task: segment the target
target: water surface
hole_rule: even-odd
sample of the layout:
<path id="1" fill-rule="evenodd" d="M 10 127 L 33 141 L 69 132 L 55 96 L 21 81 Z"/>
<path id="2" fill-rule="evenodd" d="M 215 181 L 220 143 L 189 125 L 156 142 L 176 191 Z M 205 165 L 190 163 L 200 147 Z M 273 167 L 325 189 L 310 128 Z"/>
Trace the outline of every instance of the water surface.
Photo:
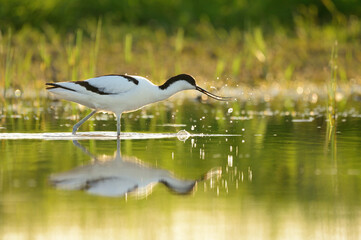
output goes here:
<path id="1" fill-rule="evenodd" d="M 0 140 L 0 239 L 200 239 L 360 239 L 361 233 L 361 122 L 359 106 L 346 107 L 337 119 L 334 127 L 330 126 L 323 108 L 312 106 L 291 110 L 263 105 L 252 106 L 189 102 L 182 104 L 165 102 L 135 113 L 124 115 L 122 121 L 122 130 L 129 133 L 120 142 L 120 158 L 117 158 L 117 142 L 115 138 L 115 121 L 111 115 L 99 114 L 79 129 L 87 136 L 77 138 L 79 145 L 74 143 L 70 134 L 72 126 L 79 117 L 77 108 L 72 105 L 56 105 L 49 103 L 41 108 L 25 107 L 3 115 L 1 119 Z M 173 189 L 171 183 L 164 181 L 164 173 L 185 188 L 180 192 Z M 120 192 L 121 184 L 134 181 L 138 183 Z M 184 130 L 191 133 L 184 138 L 178 138 L 178 132 Z M 58 186 L 53 176 L 62 176 L 63 186 Z M 100 134 L 106 138 L 88 137 Z M 65 182 L 64 177 L 75 181 Z M 82 181 L 76 180 L 80 173 Z"/>

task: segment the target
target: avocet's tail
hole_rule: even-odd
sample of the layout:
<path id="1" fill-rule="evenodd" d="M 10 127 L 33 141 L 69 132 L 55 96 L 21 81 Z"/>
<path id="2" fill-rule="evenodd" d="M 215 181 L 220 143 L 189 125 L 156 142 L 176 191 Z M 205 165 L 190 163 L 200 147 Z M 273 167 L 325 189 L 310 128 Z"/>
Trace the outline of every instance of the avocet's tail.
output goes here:
<path id="1" fill-rule="evenodd" d="M 86 89 L 79 85 L 72 82 L 59 82 L 57 83 L 46 83 L 47 88 L 46 89 L 50 92 L 54 94 L 63 99 L 81 104 L 88 107 L 92 108 L 96 108 L 91 100 L 92 96 L 87 93 Z"/>

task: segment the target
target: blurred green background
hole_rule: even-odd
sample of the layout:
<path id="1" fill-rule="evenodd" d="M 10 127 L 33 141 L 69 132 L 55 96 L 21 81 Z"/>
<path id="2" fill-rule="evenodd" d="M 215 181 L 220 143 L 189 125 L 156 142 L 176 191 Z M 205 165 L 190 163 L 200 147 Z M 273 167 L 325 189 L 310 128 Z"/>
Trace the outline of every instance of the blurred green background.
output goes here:
<path id="1" fill-rule="evenodd" d="M 196 1 L 164 0 L 156 0 L 152 1 L 144 0 L 106 0 L 102 1 L 92 0 L 87 1 L 77 0 L 0 0 L 0 7 L 1 30 L 10 27 L 18 29 L 26 25 L 42 28 L 45 24 L 49 24 L 63 31 L 74 29 L 81 26 L 88 21 L 95 21 L 101 17 L 107 22 L 114 24 L 129 24 L 137 26 L 146 26 L 163 27 L 169 30 L 180 28 L 190 29 L 198 22 L 207 21 L 215 27 L 228 29 L 237 28 L 243 29 L 252 24 L 268 27 L 278 24 L 292 28 L 295 16 L 307 14 L 311 14 L 319 24 L 331 21 L 340 21 L 347 16 L 353 15 L 360 16 L 361 12 L 361 5 L 358 0 L 272 0 L 200 0 Z"/>
<path id="2" fill-rule="evenodd" d="M 273 1 L 269 0 L 211 1 L 167 1 L 163 0 L 151 1 L 140 0 L 132 1 L 122 1 L 108 0 L 103 1 L 17 0 L 0 0 L 0 92 L 4 92 L 0 100 L 25 94 L 34 95 L 30 90 L 44 91 L 44 82 L 79 80 L 106 74 L 129 74 L 146 76 L 156 84 L 160 84 L 175 74 L 186 73 L 193 75 L 202 86 L 209 84 L 219 89 L 223 86 L 261 88 L 272 89 L 276 83 L 284 89 L 295 89 L 316 84 L 319 91 L 335 99 L 336 88 L 343 89 L 343 95 L 353 94 L 352 89 L 361 82 L 361 41 L 361 4 L 356 0 L 327 0 Z"/>

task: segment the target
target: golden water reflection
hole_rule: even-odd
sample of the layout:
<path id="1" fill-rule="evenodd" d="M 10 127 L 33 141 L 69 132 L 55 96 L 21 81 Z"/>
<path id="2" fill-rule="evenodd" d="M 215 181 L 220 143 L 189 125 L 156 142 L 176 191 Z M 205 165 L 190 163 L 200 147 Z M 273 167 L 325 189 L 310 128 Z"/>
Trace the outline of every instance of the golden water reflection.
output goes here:
<path id="1" fill-rule="evenodd" d="M 210 200 L 205 198 L 195 203 L 190 203 L 186 199 L 187 205 L 179 205 L 171 198 L 172 206 L 171 210 L 164 206 L 165 202 L 158 204 L 152 200 L 149 204 L 143 204 L 136 206 L 130 203 L 126 204 L 119 202 L 119 208 L 98 206 L 99 210 L 89 208 L 89 204 L 84 204 L 88 207 L 81 208 L 77 205 L 72 207 L 70 204 L 66 206 L 62 205 L 48 216 L 46 221 L 38 222 L 39 218 L 35 217 L 20 228 L 10 228 L 3 231 L 2 239 L 120 239 L 124 238 L 129 239 L 359 239 L 361 228 L 360 218 L 350 219 L 346 216 L 337 218 L 323 214 L 315 214 L 311 218 L 305 217 L 305 211 L 296 204 L 277 209 L 278 213 L 274 214 L 260 205 L 249 205 L 248 199 L 243 199 L 244 203 L 239 206 L 224 206 L 222 199 Z M 336 206 L 334 214 L 345 212 Z M 329 211 L 322 208 L 317 211 Z M 313 208 L 319 207 L 316 203 Z"/>
<path id="2" fill-rule="evenodd" d="M 0 150 L 0 239 L 218 239 L 361 239 L 361 213 L 359 188 L 360 184 L 359 138 L 355 131 L 345 131 L 341 124 L 338 128 L 343 134 L 334 134 L 336 142 L 327 142 L 326 129 L 320 132 L 316 122 L 294 122 L 287 128 L 279 128 L 277 124 L 271 124 L 264 119 L 245 122 L 243 136 L 193 136 L 181 142 L 176 138 L 122 140 L 122 155 L 119 151 L 112 155 L 118 147 L 116 141 L 84 140 L 80 142 L 87 148 L 78 145 L 86 154 L 75 147 L 71 141 L 19 140 L 3 140 Z M 148 191 L 127 193 L 133 187 L 120 187 L 118 192 L 113 190 L 128 177 Z M 169 190 L 170 184 L 158 184 L 165 175 L 182 186 L 180 192 L 189 194 L 174 194 L 175 190 Z M 107 187 L 97 186 L 96 191 L 90 185 L 105 182 Z M 88 194 L 89 189 L 93 189 L 95 194 Z M 62 189 L 57 188 L 57 183 L 62 184 Z M 103 189 L 107 190 L 105 195 L 101 194 Z"/>

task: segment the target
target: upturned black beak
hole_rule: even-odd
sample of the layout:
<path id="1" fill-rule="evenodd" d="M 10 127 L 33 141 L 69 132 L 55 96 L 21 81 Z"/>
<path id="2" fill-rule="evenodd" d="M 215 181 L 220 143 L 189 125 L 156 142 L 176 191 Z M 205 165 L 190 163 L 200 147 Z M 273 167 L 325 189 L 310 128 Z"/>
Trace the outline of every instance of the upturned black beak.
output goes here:
<path id="1" fill-rule="evenodd" d="M 226 97 L 218 96 L 207 91 L 197 86 L 196 85 L 196 90 L 197 90 L 206 95 L 214 99 L 221 101 L 230 101 L 234 99 L 235 98 L 230 97 Z"/>

